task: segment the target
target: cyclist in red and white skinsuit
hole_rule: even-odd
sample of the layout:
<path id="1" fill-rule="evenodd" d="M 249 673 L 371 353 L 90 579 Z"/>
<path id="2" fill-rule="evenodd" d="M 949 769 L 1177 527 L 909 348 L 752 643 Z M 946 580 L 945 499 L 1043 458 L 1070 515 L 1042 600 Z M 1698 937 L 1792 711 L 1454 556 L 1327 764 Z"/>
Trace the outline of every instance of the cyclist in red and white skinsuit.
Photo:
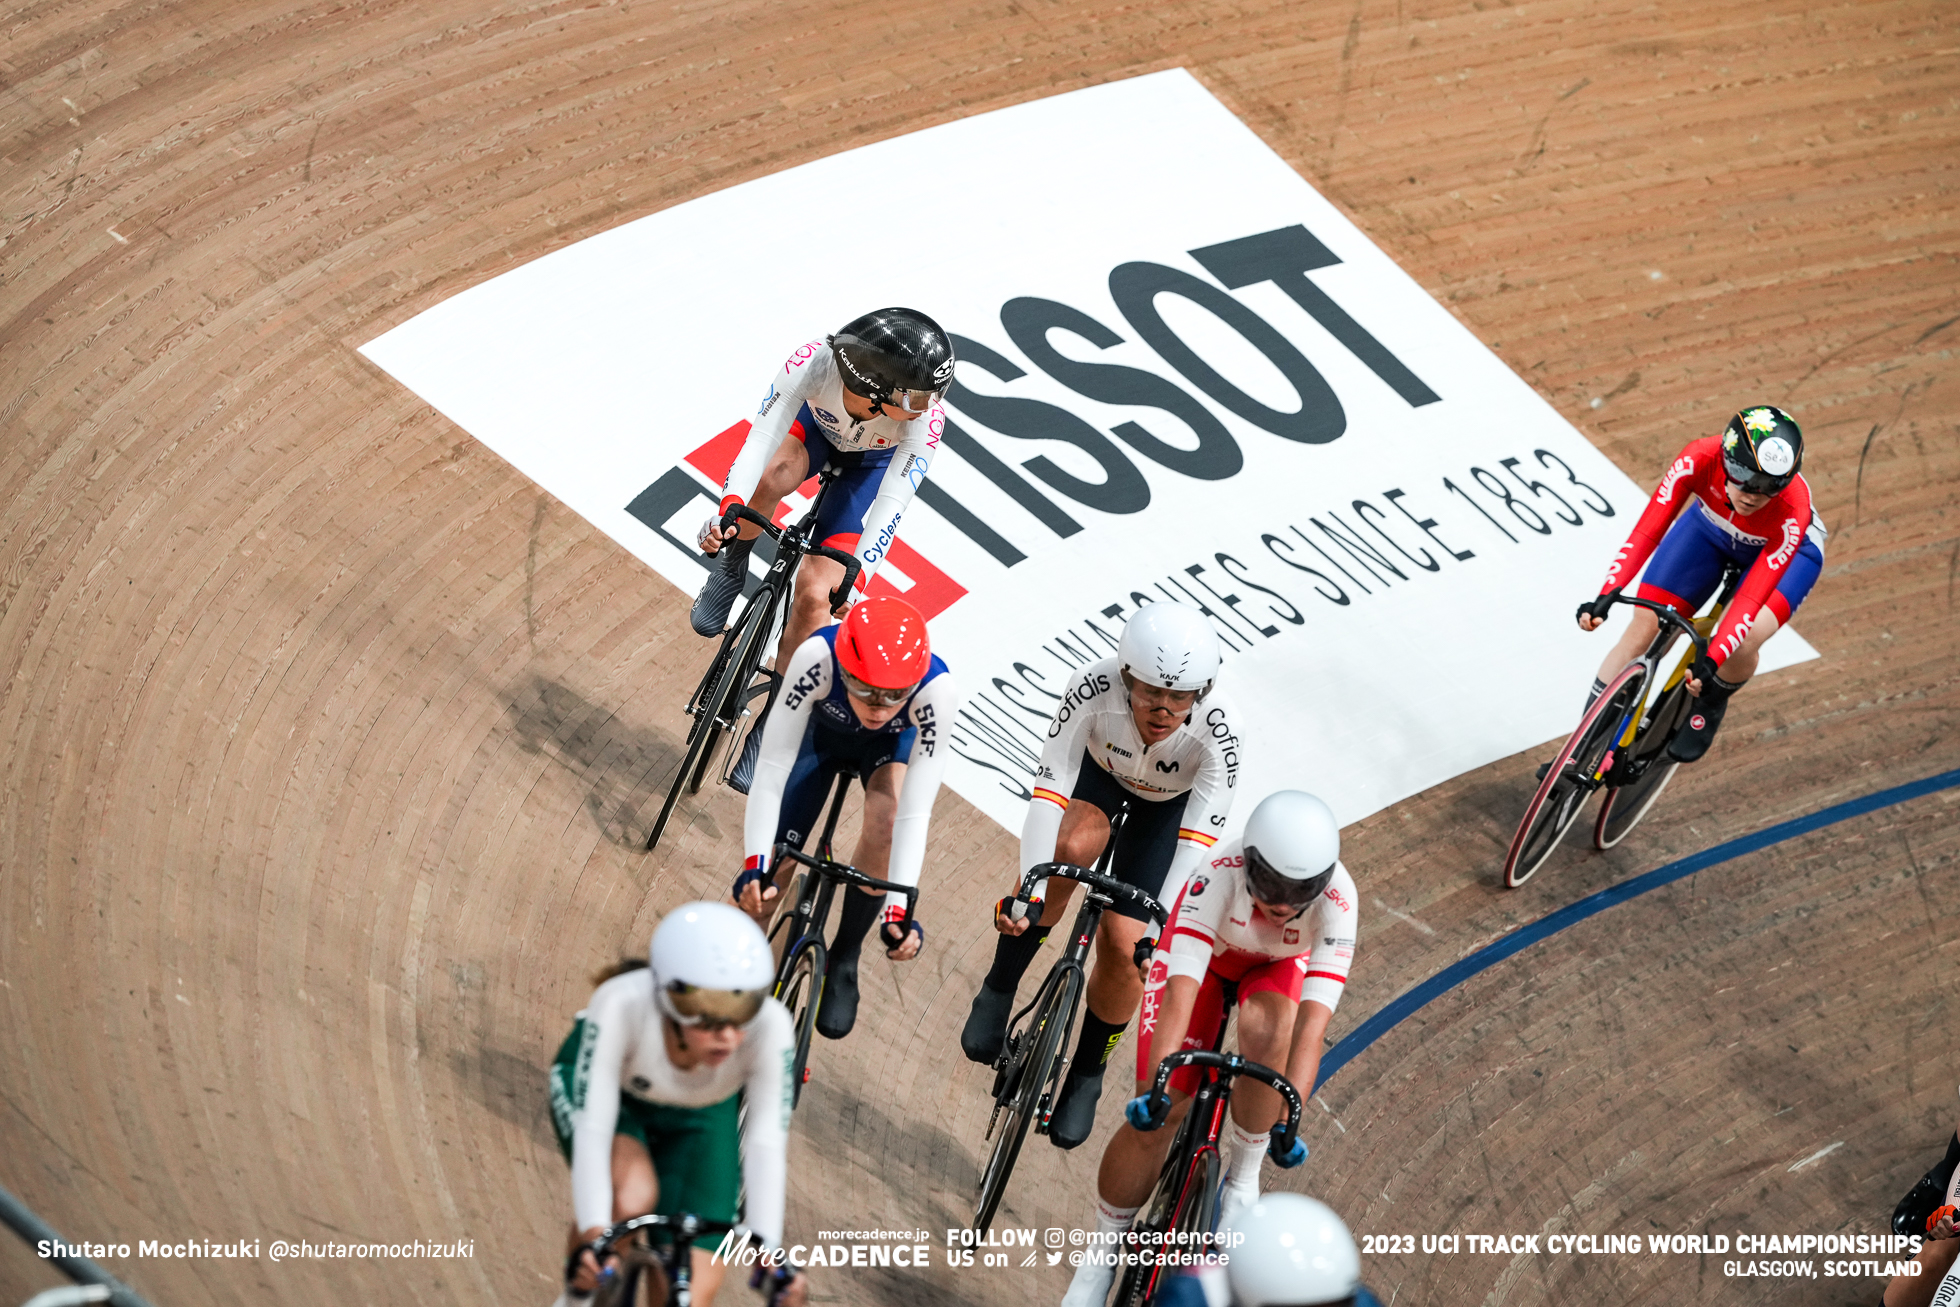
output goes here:
<path id="1" fill-rule="evenodd" d="M 1150 1123 L 1147 1096 L 1162 1059 L 1180 1049 L 1213 1047 L 1234 1002 L 1239 1006 L 1238 1052 L 1250 1060 L 1281 1070 L 1305 1098 L 1315 1085 L 1323 1040 L 1352 966 L 1358 923 L 1356 885 L 1339 859 L 1339 826 L 1322 800 L 1300 791 L 1280 791 L 1255 807 L 1240 840 L 1222 846 L 1186 881 L 1161 944 L 1153 957 L 1142 1006 L 1137 1065 L 1137 1093 L 1102 1158 L 1098 1179 L 1097 1228 L 1110 1234 L 1127 1229 L 1160 1173 L 1174 1131 L 1159 1128 L 1182 1118 L 1201 1073 L 1182 1067 L 1169 1079 L 1174 1104 L 1164 1122 Z M 1257 1197 L 1260 1160 L 1283 1113 L 1279 1094 L 1261 1082 L 1242 1077 L 1233 1083 L 1230 1120 L 1220 1141 L 1229 1155 L 1221 1220 L 1226 1222 Z M 1115 1269 L 1083 1263 L 1062 1307 L 1102 1304 Z M 1305 1161 L 1307 1146 L 1296 1138 L 1292 1154 L 1273 1159 L 1285 1168 Z"/>
<path id="2" fill-rule="evenodd" d="M 1733 417 L 1722 435 L 1691 441 L 1671 465 L 1608 572 L 1600 590 L 1601 599 L 1624 588 L 1646 566 L 1636 597 L 1664 603 L 1689 616 L 1713 595 L 1728 564 L 1744 569 L 1744 578 L 1709 641 L 1708 655 L 1692 666 L 1687 686 L 1700 701 L 1668 748 L 1676 761 L 1695 761 L 1705 753 L 1724 714 L 1728 697 L 1755 673 L 1762 645 L 1788 621 L 1821 574 L 1826 533 L 1801 474 L 1802 436 L 1796 422 L 1781 410 L 1767 405 L 1748 408 Z M 1635 608 L 1629 628 L 1601 666 L 1592 696 L 1648 647 L 1659 628 L 1653 613 Z M 1603 607 L 1598 599 L 1579 606 L 1578 623 L 1589 632 L 1601 624 Z"/>

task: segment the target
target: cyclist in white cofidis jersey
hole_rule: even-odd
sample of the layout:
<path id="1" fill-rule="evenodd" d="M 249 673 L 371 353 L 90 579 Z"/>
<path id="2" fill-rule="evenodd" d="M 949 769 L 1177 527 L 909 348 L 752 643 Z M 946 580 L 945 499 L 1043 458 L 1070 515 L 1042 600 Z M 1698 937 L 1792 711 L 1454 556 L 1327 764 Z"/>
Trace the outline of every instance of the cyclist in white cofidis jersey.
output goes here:
<path id="1" fill-rule="evenodd" d="M 1116 656 L 1084 667 L 1067 691 L 1049 728 L 1021 838 L 1021 870 L 1052 861 L 1091 867 L 1109 842 L 1109 816 L 1126 800 L 1131 808 L 1110 869 L 1114 876 L 1164 901 L 1174 898 L 1191 869 L 1219 838 L 1235 792 L 1242 744 L 1240 718 L 1225 696 L 1212 691 L 1221 658 L 1217 634 L 1196 608 L 1165 601 L 1144 605 L 1128 620 Z M 1050 1142 L 1072 1149 L 1089 1137 L 1106 1063 L 1143 991 L 1137 958 L 1148 919 L 1139 909 L 1119 902 L 1104 913 L 1099 929 L 1082 1027 L 1050 1126 Z M 1037 925 L 1009 897 L 996 904 L 997 951 L 961 1035 L 962 1050 L 974 1062 L 991 1065 L 1000 1054 L 1018 985 L 1054 923 L 1064 920 L 1077 885 L 1065 879 L 1035 890 L 1042 903 Z"/>
<path id="2" fill-rule="evenodd" d="M 1238 1053 L 1282 1073 L 1304 1099 L 1314 1088 L 1325 1034 L 1352 967 L 1358 925 L 1356 885 L 1339 859 L 1339 826 L 1324 801 L 1302 791 L 1279 791 L 1258 803 L 1239 840 L 1222 846 L 1186 880 L 1162 944 L 1153 958 L 1143 1000 L 1137 1059 L 1136 1092 L 1099 1165 L 1095 1226 L 1111 1235 L 1127 1229 L 1160 1174 L 1178 1122 L 1201 1081 L 1197 1068 L 1179 1067 L 1168 1080 L 1173 1105 L 1165 1118 L 1152 1118 L 1148 1094 L 1163 1059 L 1178 1050 L 1214 1047 L 1235 1002 L 1238 1007 Z M 1228 1223 L 1258 1199 L 1260 1166 L 1284 1107 L 1276 1090 L 1256 1080 L 1241 1077 L 1233 1084 L 1230 1117 L 1219 1140 L 1227 1162 L 1220 1217 Z M 1101 1307 L 1115 1268 L 1085 1260 L 1079 1267 L 1061 1307 Z M 1296 1137 L 1289 1153 L 1272 1155 L 1279 1166 L 1294 1167 L 1306 1160 L 1307 1146 Z"/>

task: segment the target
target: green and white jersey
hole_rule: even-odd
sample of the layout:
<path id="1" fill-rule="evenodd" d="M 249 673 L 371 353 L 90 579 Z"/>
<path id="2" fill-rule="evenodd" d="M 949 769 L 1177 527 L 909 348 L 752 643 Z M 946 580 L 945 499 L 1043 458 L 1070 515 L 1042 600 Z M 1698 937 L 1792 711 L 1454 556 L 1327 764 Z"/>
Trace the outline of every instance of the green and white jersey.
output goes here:
<path id="1" fill-rule="evenodd" d="M 782 1003 L 770 998 L 746 1028 L 738 1050 L 719 1066 L 682 1069 L 669 1059 L 649 970 L 642 968 L 615 977 L 599 987 L 580 1016 L 579 1044 L 564 1103 L 553 1106 L 568 1113 L 572 1124 L 571 1172 L 576 1223 L 581 1230 L 609 1224 L 613 1218 L 611 1149 L 623 1094 L 651 1104 L 682 1108 L 707 1108 L 743 1092 L 745 1109 L 741 1145 L 747 1224 L 773 1248 L 781 1245 L 786 1187 L 786 1140 L 791 1109 L 792 1021 Z"/>

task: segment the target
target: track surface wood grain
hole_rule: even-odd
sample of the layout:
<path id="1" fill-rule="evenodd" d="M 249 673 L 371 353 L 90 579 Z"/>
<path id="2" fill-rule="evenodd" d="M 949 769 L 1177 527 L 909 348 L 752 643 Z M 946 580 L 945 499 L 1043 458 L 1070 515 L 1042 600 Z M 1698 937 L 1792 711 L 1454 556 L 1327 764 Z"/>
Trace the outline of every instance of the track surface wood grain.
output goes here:
<path id="1" fill-rule="evenodd" d="M 1564 851 L 1522 891 L 1499 890 L 1496 870 L 1537 759 L 1512 757 L 1382 812 L 1348 833 L 1367 908 L 1356 976 L 1333 1033 L 1503 931 L 1626 876 L 1777 820 L 1960 764 L 1960 436 L 1950 353 L 1960 338 L 1960 30 L 1940 3 L 1722 4 L 1204 3 L 371 3 L 40 1 L 0 13 L 0 738 L 0 1180 L 75 1239 L 474 1239 L 474 1258 L 424 1263 L 106 1260 L 162 1307 L 266 1301 L 350 1304 L 547 1303 L 562 1243 L 569 1185 L 546 1126 L 542 1072 L 598 966 L 641 945 L 662 909 L 721 889 L 739 860 L 739 799 L 713 794 L 651 859 L 636 851 L 703 658 L 678 593 L 357 355 L 355 347 L 462 288 L 639 215 L 845 148 L 1087 84 L 1185 65 L 1643 486 L 1683 442 L 1758 399 L 1789 406 L 1812 440 L 1806 470 L 1832 533 L 1826 572 L 1797 625 L 1824 655 L 1741 696 L 1710 759 L 1677 778 L 1655 820 L 1609 856 Z M 1303 1177 L 1362 1232 L 1875 1232 L 1955 1120 L 1956 801 L 1951 793 L 1827 830 L 1619 907 L 1478 978 L 1396 1030 L 1327 1087 Z M 986 1077 L 959 1058 L 955 1033 L 992 949 L 984 912 L 1014 854 L 1010 836 L 943 794 L 927 876 L 934 946 L 906 967 L 869 961 L 859 1031 L 821 1048 L 792 1140 L 791 1230 L 960 1226 L 976 1182 Z M 1371 1282 L 1401 1303 L 1875 1303 L 1877 1282 L 1723 1282 L 1713 1259 L 1370 1258 Z M 827 1275 L 822 1302 L 1015 1304 L 1060 1296 L 1067 1269 Z M 1037 1227 L 1086 1224 L 1100 1134 L 1073 1155 L 1030 1143 L 1002 1222 Z M 52 1277 L 0 1240 L 0 1302 L 21 1299 Z M 1520 648 L 1517 680 L 1466 712 L 1583 687 L 1541 684 Z"/>

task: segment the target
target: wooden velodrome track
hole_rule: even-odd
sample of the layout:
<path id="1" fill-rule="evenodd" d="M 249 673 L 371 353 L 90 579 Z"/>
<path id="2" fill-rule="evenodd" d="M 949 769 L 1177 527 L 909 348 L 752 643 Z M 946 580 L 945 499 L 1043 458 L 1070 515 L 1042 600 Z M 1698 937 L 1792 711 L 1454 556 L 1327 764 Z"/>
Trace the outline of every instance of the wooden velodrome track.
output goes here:
<path id="1" fill-rule="evenodd" d="M 1334 1035 L 1467 952 L 1590 891 L 1768 823 L 1959 765 L 1959 284 L 1960 26 L 1938 0 L 1781 8 L 1756 0 L 1640 5 L 1361 0 L 1356 3 L 613 3 L 17 0 L 0 8 L 0 803 L 0 1180 L 75 1239 L 473 1238 L 467 1262 L 106 1261 L 161 1306 L 548 1302 L 569 1191 L 546 1125 L 541 1073 L 599 964 L 640 946 L 666 906 L 721 890 L 738 859 L 739 799 L 717 793 L 657 858 L 636 851 L 703 657 L 677 592 L 353 352 L 358 345 L 462 288 L 639 215 L 847 147 L 1070 88 L 1185 65 L 1640 483 L 1748 400 L 1790 406 L 1812 440 L 1806 469 L 1832 533 L 1826 574 L 1797 624 L 1824 656 L 1747 691 L 1708 762 L 1681 774 L 1652 822 L 1612 856 L 1568 851 L 1517 893 L 1495 874 L 1537 758 L 1512 757 L 1374 816 L 1347 836 L 1367 908 L 1356 973 Z M 1875 1232 L 1956 1119 L 1956 794 L 1950 791 L 1779 846 L 1616 908 L 1469 982 L 1390 1034 L 1328 1084 L 1300 1178 L 1364 1232 Z M 823 1047 L 792 1141 L 791 1229 L 961 1225 L 976 1177 L 985 1083 L 954 1040 L 991 945 L 982 921 L 1014 842 L 947 792 L 926 874 L 933 946 L 906 968 L 870 961 L 859 1031 Z M 1370 1257 L 1370 1282 L 1401 1304 L 1876 1302 L 1879 1281 L 1725 1282 L 1712 1258 Z M 820 1302 L 1018 1303 L 1059 1298 L 1068 1269 L 826 1275 Z M 1100 1136 L 1071 1156 L 1031 1143 L 1004 1222 L 1084 1225 Z M 56 1282 L 14 1239 L 0 1237 L 0 1303 Z M 1520 647 L 1517 678 L 1466 712 L 1582 687 L 1543 683 Z"/>

